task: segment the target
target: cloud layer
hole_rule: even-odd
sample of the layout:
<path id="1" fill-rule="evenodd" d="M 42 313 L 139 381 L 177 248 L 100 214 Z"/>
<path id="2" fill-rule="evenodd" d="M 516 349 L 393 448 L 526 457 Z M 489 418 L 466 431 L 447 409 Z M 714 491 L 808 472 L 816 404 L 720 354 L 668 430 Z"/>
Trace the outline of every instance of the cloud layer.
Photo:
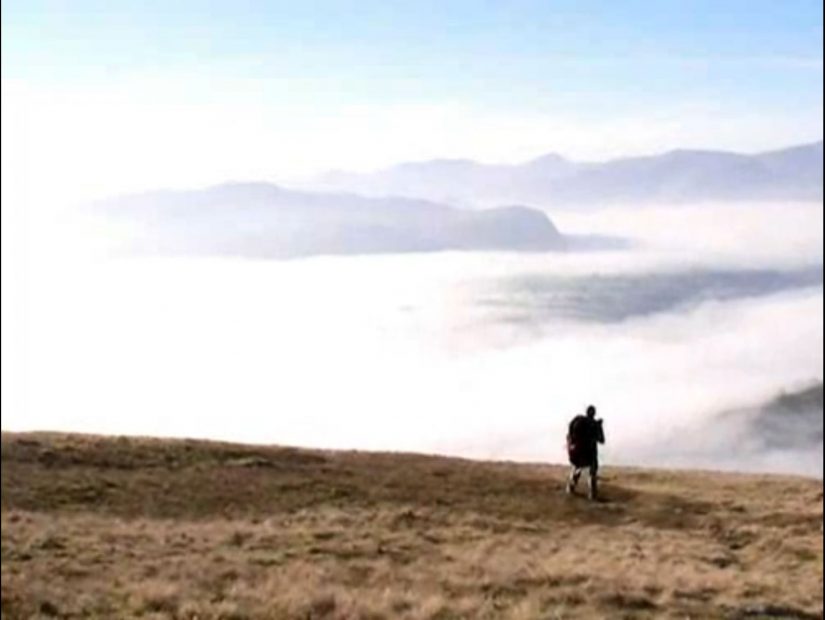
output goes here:
<path id="1" fill-rule="evenodd" d="M 3 428 L 193 436 L 326 447 L 429 451 L 487 458 L 563 460 L 564 427 L 569 417 L 594 401 L 606 418 L 608 462 L 658 461 L 635 452 L 640 445 L 676 429 L 702 423 L 720 411 L 768 399 L 783 389 L 822 378 L 822 266 L 811 221 L 822 214 L 815 204 L 777 221 L 770 210 L 677 214 L 664 232 L 653 218 L 626 212 L 625 229 L 635 220 L 643 249 L 575 255 L 472 253 L 310 259 L 282 262 L 217 259 L 143 259 L 95 263 L 46 260 L 35 265 L 29 288 L 24 349 L 14 358 L 20 362 L 12 394 L 5 394 Z M 687 292 L 681 302 L 607 319 L 555 311 L 541 300 L 566 283 L 565 306 L 599 303 L 603 283 L 621 281 L 619 296 L 661 298 L 662 281 Z M 719 272 L 731 293 L 716 297 L 686 284 L 708 281 L 714 291 Z M 747 238 L 713 233 L 725 217 L 751 232 Z M 774 241 L 753 250 L 761 230 Z M 802 461 L 782 460 L 782 469 L 800 470 Z M 567 223 L 595 226 L 599 215 Z M 514 320 L 512 303 L 521 299 L 519 320 Z M 608 219 L 603 229 L 619 229 Z"/>

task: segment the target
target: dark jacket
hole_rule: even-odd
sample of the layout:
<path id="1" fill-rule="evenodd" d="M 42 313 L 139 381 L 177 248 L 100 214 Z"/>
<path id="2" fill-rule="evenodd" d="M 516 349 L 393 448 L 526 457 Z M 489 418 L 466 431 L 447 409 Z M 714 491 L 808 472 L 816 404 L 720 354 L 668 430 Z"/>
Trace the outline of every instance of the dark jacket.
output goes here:
<path id="1" fill-rule="evenodd" d="M 597 420 L 580 414 L 574 418 L 569 425 L 567 442 L 570 461 L 574 466 L 585 467 L 596 463 L 598 456 L 598 444 L 606 442 L 601 419 Z"/>

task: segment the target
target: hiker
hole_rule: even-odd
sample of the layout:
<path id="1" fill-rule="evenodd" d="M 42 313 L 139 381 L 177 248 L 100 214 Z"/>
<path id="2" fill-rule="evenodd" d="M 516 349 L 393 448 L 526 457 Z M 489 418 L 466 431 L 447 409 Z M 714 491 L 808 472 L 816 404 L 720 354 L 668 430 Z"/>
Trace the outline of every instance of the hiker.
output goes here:
<path id="1" fill-rule="evenodd" d="M 568 454 L 572 469 L 567 486 L 567 492 L 571 494 L 575 492 L 580 477 L 584 469 L 589 469 L 589 496 L 591 500 L 597 499 L 598 452 L 598 444 L 605 442 L 602 420 L 596 418 L 596 408 L 591 404 L 586 411 L 586 415 L 578 415 L 570 422 L 567 439 Z"/>

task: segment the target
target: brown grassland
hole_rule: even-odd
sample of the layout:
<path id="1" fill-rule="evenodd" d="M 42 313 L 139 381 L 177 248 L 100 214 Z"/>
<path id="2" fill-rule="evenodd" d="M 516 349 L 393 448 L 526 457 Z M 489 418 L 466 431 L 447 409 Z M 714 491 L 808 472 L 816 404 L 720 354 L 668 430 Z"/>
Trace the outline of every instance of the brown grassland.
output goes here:
<path id="1" fill-rule="evenodd" d="M 606 468 L 601 503 L 563 494 L 564 468 L 558 466 L 484 462 L 406 454 L 313 451 L 184 440 L 4 433 L 2 437 L 2 618 L 356 619 L 751 618 L 821 618 L 823 602 L 822 482 L 803 478 Z"/>

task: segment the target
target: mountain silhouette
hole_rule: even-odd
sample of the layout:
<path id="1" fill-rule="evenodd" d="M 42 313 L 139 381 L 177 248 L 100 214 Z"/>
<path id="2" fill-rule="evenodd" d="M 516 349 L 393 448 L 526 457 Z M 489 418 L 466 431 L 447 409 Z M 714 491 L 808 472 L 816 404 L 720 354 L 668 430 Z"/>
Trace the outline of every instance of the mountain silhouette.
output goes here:
<path id="1" fill-rule="evenodd" d="M 194 255 L 226 255 L 283 258 L 321 254 L 354 254 L 437 251 L 442 250 L 500 250 L 543 251 L 565 249 L 565 240 L 544 212 L 521 206 L 510 206 L 481 211 L 464 210 L 429 201 L 404 198 L 368 198 L 355 195 L 292 191 L 267 183 L 230 183 L 201 190 L 152 192 L 99 201 L 91 205 L 91 212 L 117 223 L 120 230 L 128 230 L 125 240 L 128 251 L 141 253 Z"/>
<path id="2" fill-rule="evenodd" d="M 370 174 L 328 173 L 314 180 L 310 186 L 327 190 L 350 191 L 376 196 L 397 195 L 449 201 L 454 204 L 483 206 L 505 202 L 517 202 L 547 206 L 596 206 L 616 204 L 686 203 L 744 201 L 821 200 L 823 196 L 823 146 L 821 142 L 752 155 L 712 150 L 674 150 L 659 155 L 615 159 L 604 162 L 576 163 L 553 153 L 518 165 L 492 165 L 463 160 L 440 160 L 402 164 Z"/>

